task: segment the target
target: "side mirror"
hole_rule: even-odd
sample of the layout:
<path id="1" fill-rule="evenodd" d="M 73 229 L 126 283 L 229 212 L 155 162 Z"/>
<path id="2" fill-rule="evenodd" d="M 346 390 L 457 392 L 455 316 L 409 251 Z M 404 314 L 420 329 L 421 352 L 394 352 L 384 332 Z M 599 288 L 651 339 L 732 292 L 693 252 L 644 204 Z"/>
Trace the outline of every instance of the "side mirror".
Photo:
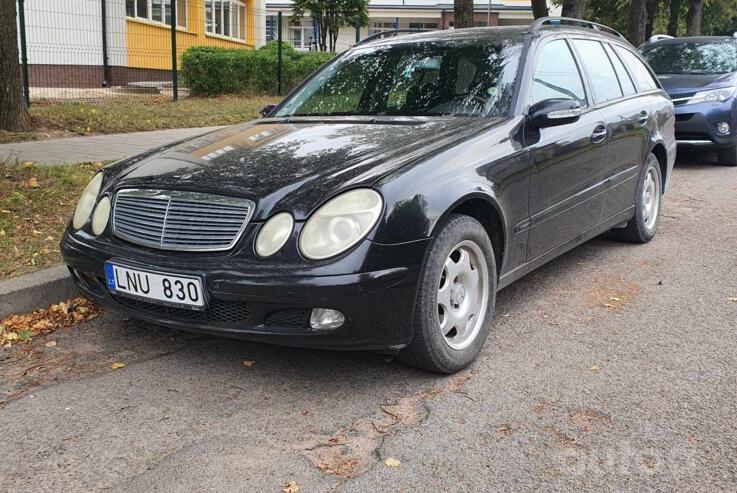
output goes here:
<path id="1" fill-rule="evenodd" d="M 277 104 L 269 104 L 265 106 L 259 111 L 259 115 L 263 118 L 268 117 L 272 111 L 276 108 Z"/>
<path id="2" fill-rule="evenodd" d="M 528 114 L 532 125 L 538 128 L 550 127 L 568 124 L 575 122 L 580 118 L 581 112 L 581 108 L 579 103 L 572 99 L 560 98 L 562 99 L 549 99 L 538 102 L 532 105 L 529 109 Z"/>

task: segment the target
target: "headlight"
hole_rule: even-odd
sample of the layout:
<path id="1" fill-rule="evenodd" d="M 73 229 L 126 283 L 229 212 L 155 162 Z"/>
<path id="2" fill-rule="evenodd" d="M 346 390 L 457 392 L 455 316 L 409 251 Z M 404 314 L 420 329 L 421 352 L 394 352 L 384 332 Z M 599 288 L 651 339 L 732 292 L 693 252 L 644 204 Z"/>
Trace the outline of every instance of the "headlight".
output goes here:
<path id="1" fill-rule="evenodd" d="M 84 226 L 92 213 L 98 195 L 102 185 L 102 173 L 100 172 L 91 180 L 82 193 L 74 213 L 73 220 L 73 227 L 78 230 Z"/>
<path id="2" fill-rule="evenodd" d="M 300 235 L 299 246 L 301 253 L 306 257 L 313 260 L 325 259 L 339 254 L 347 250 L 361 240 L 371 229 L 379 219 L 383 205 L 381 196 L 376 191 L 369 189 L 359 189 L 344 193 L 326 203 L 312 215 L 305 225 Z"/>
<path id="3" fill-rule="evenodd" d="M 260 231 L 256 240 L 255 247 L 256 253 L 262 257 L 267 257 L 272 255 L 282 248 L 291 235 L 293 228 L 293 217 L 288 213 L 279 213 L 270 218 L 263 226 Z"/>
<path id="4" fill-rule="evenodd" d="M 726 87 L 712 90 L 698 92 L 688 100 L 686 104 L 693 104 L 705 102 L 722 102 L 730 98 L 734 94 L 735 88 L 733 87 Z"/>
<path id="5" fill-rule="evenodd" d="M 110 214 L 111 206 L 111 202 L 108 196 L 101 199 L 95 208 L 92 216 L 92 220 L 91 224 L 93 233 L 98 236 L 104 232 L 107 226 Z"/>

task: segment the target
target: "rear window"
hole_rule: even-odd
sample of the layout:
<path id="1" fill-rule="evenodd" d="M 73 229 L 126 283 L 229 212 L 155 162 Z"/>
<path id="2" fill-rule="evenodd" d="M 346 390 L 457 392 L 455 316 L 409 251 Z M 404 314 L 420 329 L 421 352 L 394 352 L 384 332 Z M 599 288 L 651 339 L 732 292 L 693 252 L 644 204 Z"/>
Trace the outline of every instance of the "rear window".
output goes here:
<path id="1" fill-rule="evenodd" d="M 640 91 L 645 91 L 655 89 L 659 86 L 643 62 L 634 54 L 628 50 L 618 46 L 614 48 L 629 69 L 635 80 Z"/>
<path id="2" fill-rule="evenodd" d="M 699 42 L 658 44 L 656 43 L 645 46 L 640 50 L 643 56 L 657 74 L 719 74 L 737 71 L 737 47 L 734 41 L 723 41 L 719 42 Z"/>
<path id="3" fill-rule="evenodd" d="M 580 57 L 584 68 L 591 80 L 595 100 L 600 103 L 621 97 L 622 93 L 616 73 L 605 52 L 601 43 L 597 41 L 576 39 L 573 43 Z"/>

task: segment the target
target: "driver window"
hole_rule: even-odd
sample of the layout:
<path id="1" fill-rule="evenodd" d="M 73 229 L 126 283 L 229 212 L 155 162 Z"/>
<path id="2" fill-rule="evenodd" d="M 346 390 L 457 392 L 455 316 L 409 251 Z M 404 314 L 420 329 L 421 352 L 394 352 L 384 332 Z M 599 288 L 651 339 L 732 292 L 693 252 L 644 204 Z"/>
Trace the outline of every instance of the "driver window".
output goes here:
<path id="1" fill-rule="evenodd" d="M 563 40 L 554 40 L 543 46 L 538 56 L 533 76 L 533 82 L 531 94 L 531 104 L 547 99 L 556 98 L 569 98 L 578 101 L 582 107 L 586 106 L 586 98 L 583 84 L 579 70 L 567 43 Z"/>

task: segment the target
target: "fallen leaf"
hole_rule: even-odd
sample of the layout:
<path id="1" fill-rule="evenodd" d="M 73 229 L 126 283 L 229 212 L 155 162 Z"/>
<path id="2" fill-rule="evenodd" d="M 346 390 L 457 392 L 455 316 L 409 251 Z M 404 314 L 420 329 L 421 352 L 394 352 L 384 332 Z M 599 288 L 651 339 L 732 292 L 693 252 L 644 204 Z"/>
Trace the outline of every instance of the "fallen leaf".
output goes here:
<path id="1" fill-rule="evenodd" d="M 600 369 L 601 368 L 597 365 L 593 365 L 590 369 L 592 371 L 598 372 Z"/>
<path id="2" fill-rule="evenodd" d="M 605 308 L 614 308 L 614 305 L 609 303 L 607 303 L 603 305 Z"/>
<path id="3" fill-rule="evenodd" d="M 608 299 L 611 301 L 617 302 L 622 300 L 621 299 L 621 298 L 614 296 L 612 296 Z"/>
<path id="4" fill-rule="evenodd" d="M 114 370 L 123 368 L 127 365 L 124 363 L 120 362 L 116 362 L 112 364 L 111 367 Z"/>
<path id="5" fill-rule="evenodd" d="M 244 366 L 248 368 L 252 367 L 256 362 L 252 360 L 244 360 L 243 363 Z"/>
<path id="6" fill-rule="evenodd" d="M 299 491 L 299 487 L 296 483 L 295 481 L 288 481 L 282 485 L 282 493 L 296 493 Z"/>
<path id="7" fill-rule="evenodd" d="M 502 424 L 498 426 L 498 433 L 500 437 L 503 436 L 507 436 L 511 435 L 511 428 L 509 424 L 505 423 Z"/>
<path id="8" fill-rule="evenodd" d="M 395 468 L 400 466 L 401 462 L 397 459 L 392 457 L 390 457 L 385 460 L 385 465 L 389 467 Z"/>
<path id="9" fill-rule="evenodd" d="M 28 181 L 28 186 L 31 188 L 37 188 L 38 186 L 38 182 L 36 177 L 31 177 Z"/>
<path id="10" fill-rule="evenodd" d="M 737 302 L 737 297 L 732 297 L 728 298 L 729 301 L 733 302 Z"/>
<path id="11" fill-rule="evenodd" d="M 47 347 L 55 347 L 57 344 L 58 343 L 54 340 L 52 340 L 45 343 L 46 348 Z"/>

